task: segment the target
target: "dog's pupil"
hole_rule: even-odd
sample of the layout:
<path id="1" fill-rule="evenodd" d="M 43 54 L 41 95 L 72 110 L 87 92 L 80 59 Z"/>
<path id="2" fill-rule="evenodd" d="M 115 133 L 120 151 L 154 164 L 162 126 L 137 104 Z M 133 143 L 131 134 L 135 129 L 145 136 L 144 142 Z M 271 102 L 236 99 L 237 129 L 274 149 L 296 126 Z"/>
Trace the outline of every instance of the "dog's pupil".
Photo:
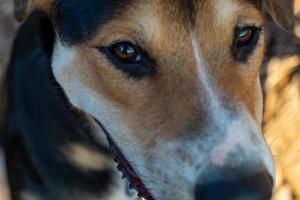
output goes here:
<path id="1" fill-rule="evenodd" d="M 117 45 L 115 49 L 116 55 L 122 59 L 129 60 L 130 60 L 134 61 L 137 54 L 135 48 L 133 46 L 126 44 L 121 44 Z"/>
<path id="2" fill-rule="evenodd" d="M 239 34 L 239 42 L 247 42 L 251 39 L 252 35 L 253 30 L 252 32 L 252 30 L 248 28 L 249 29 L 242 30 Z"/>

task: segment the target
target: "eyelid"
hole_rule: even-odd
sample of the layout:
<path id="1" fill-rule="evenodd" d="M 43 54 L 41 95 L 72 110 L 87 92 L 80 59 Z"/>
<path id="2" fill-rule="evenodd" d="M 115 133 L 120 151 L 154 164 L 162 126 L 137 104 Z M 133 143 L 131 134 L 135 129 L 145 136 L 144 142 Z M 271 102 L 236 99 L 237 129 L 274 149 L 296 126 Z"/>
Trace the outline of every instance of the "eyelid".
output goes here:
<path id="1" fill-rule="evenodd" d="M 253 23 L 248 23 L 246 24 L 239 24 L 235 27 L 239 29 L 253 28 L 251 27 L 259 29 L 263 31 L 265 28 L 265 26 L 264 25 L 260 25 Z"/>
<path id="2" fill-rule="evenodd" d="M 261 27 L 265 26 L 265 22 L 260 20 L 250 19 L 247 17 L 248 18 L 243 17 L 238 19 L 236 24 L 238 27 L 253 26 L 257 27 Z"/>
<path id="3" fill-rule="evenodd" d="M 262 38 L 263 26 L 258 26 L 251 24 L 245 24 L 243 25 L 237 25 L 235 28 L 235 34 L 232 48 L 232 52 L 234 57 L 241 62 L 246 62 L 251 54 L 252 54 L 254 50 L 257 46 L 259 43 L 261 36 Z M 239 41 L 240 37 L 238 37 L 238 34 L 242 31 L 246 31 L 247 29 L 251 29 L 252 33 L 251 39 L 246 41 Z"/>
<path id="4" fill-rule="evenodd" d="M 142 48 L 138 45 L 135 46 L 135 45 L 127 40 L 115 40 L 113 44 L 109 46 L 96 47 L 101 53 L 105 55 L 107 60 L 117 69 L 122 71 L 130 77 L 132 77 L 138 80 L 139 80 L 145 76 L 149 76 L 151 77 L 155 75 L 156 70 L 155 66 L 155 62 L 149 55 L 147 51 Z M 121 44 L 123 43 L 129 43 L 129 45 L 136 47 L 136 48 L 138 52 L 136 59 L 136 61 L 132 62 L 124 62 L 113 54 L 110 49 L 115 45 Z M 116 42 L 116 41 L 120 41 L 121 42 Z"/>
<path id="5" fill-rule="evenodd" d="M 238 34 L 239 31 L 246 31 L 247 29 L 251 29 L 252 33 L 252 37 L 253 36 L 256 34 L 257 34 L 261 35 L 264 31 L 263 27 L 259 27 L 250 25 L 251 26 L 247 26 L 241 27 L 237 26 L 235 32 L 235 41 L 238 37 L 239 38 L 237 34 Z"/>
<path id="6" fill-rule="evenodd" d="M 125 44 L 133 47 L 133 48 L 136 52 L 140 62 L 141 60 L 141 56 L 144 52 L 142 48 L 138 45 L 135 44 L 128 41 L 120 41 L 122 42 L 118 42 L 114 43 L 111 45 L 105 48 L 110 48 L 112 51 L 111 47 L 112 48 L 117 45 L 120 44 Z"/>
<path id="7" fill-rule="evenodd" d="M 104 44 L 102 47 L 107 47 L 105 48 L 113 46 L 120 43 L 125 43 L 130 44 L 134 46 L 139 47 L 138 43 L 137 42 L 127 38 L 126 39 L 124 39 L 120 38 L 116 39 Z"/>

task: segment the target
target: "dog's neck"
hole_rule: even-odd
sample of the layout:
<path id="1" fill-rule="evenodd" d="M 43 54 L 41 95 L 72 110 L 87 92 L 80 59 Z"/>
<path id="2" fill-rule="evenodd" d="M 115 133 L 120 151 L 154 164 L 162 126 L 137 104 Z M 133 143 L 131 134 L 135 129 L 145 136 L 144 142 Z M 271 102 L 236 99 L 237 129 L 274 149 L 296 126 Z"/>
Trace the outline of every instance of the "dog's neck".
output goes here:
<path id="1" fill-rule="evenodd" d="M 9 94 L 10 100 L 8 119 L 9 123 L 6 128 L 5 149 L 10 186 L 11 186 L 13 199 L 19 199 L 23 200 L 32 199 L 82 199 L 124 199 L 125 197 L 117 196 L 120 189 L 119 176 L 115 171 L 115 167 L 105 141 L 101 141 L 101 137 L 95 137 L 93 125 L 84 114 L 72 108 L 67 102 L 59 86 L 55 81 L 52 74 L 48 55 L 44 52 L 43 48 L 52 46 L 43 42 L 40 31 L 46 20 L 41 14 L 35 13 L 22 27 L 17 38 L 8 73 L 9 79 L 9 91 L 14 91 Z M 107 196 L 107 191 L 111 191 L 111 197 Z M 53 38 L 45 38 L 49 41 L 53 41 Z M 23 39 L 24 34 L 30 38 Z"/>

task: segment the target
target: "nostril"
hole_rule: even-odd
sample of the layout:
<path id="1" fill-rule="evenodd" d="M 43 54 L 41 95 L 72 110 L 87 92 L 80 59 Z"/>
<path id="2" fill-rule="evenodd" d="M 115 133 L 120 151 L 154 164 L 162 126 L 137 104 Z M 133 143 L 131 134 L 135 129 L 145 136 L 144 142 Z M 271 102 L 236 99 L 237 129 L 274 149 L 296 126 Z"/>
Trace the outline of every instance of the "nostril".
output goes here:
<path id="1" fill-rule="evenodd" d="M 273 186 L 273 178 L 266 172 L 261 172 L 251 176 L 243 177 L 238 177 L 233 180 L 229 180 L 224 177 L 220 177 L 220 179 L 216 181 L 216 180 L 211 181 L 205 177 L 205 182 L 197 184 L 195 190 L 195 199 L 198 200 L 238 200 L 242 199 L 251 200 L 269 200 L 272 198 Z"/>

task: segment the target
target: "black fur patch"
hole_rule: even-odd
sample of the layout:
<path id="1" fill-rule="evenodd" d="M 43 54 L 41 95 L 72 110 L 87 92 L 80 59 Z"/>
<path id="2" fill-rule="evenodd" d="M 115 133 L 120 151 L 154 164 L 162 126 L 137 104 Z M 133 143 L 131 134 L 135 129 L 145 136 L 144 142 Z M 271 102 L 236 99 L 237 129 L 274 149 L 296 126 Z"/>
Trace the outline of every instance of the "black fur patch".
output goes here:
<path id="1" fill-rule="evenodd" d="M 56 11 L 55 22 L 57 26 L 59 34 L 64 41 L 71 43 L 79 43 L 89 39 L 97 32 L 101 26 L 114 17 L 122 17 L 121 12 L 126 6 L 131 1 L 127 0 L 71 0 L 56 0 L 54 6 Z"/>
<path id="2" fill-rule="evenodd" d="M 61 199 L 61 194 L 73 191 L 83 191 L 87 193 L 100 195 L 108 192 L 113 183 L 112 176 L 114 169 L 107 169 L 99 171 L 84 171 L 73 166 L 68 162 L 66 156 L 61 152 L 61 148 L 69 144 L 81 144 L 88 146 L 101 154 L 110 155 L 109 150 L 104 146 L 100 145 L 91 133 L 89 125 L 85 120 L 83 116 L 68 105 L 62 91 L 52 75 L 50 58 L 51 56 L 54 38 L 54 33 L 52 24 L 42 13 L 35 12 L 21 28 L 16 39 L 8 72 L 9 76 L 9 110 L 7 118 L 4 142 L 8 168 L 9 181 L 12 191 L 13 199 L 21 199 L 20 194 L 21 191 L 27 191 L 42 197 L 41 199 Z"/>

